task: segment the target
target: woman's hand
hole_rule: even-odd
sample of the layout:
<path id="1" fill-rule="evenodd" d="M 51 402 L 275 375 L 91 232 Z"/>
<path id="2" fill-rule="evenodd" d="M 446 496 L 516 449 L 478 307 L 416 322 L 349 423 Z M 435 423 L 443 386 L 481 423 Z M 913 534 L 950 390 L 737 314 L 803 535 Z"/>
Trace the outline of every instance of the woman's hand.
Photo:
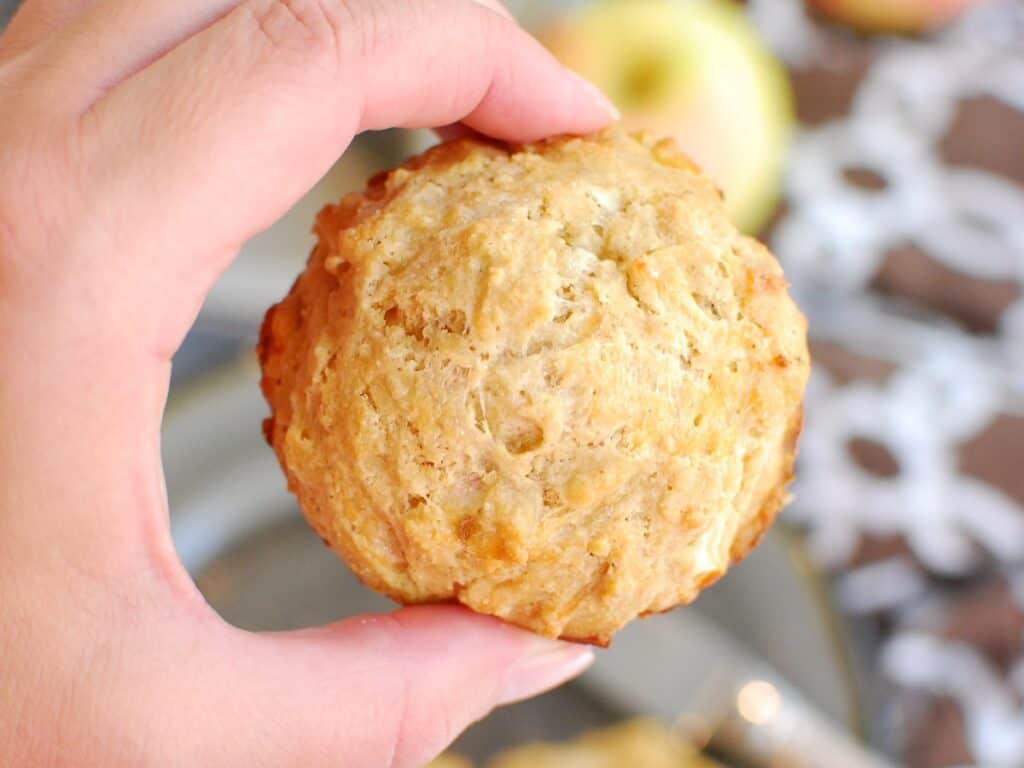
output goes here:
<path id="1" fill-rule="evenodd" d="M 177 559 L 170 539 L 158 440 L 171 360 L 213 281 L 247 238 L 271 224 L 324 173 L 358 131 L 394 126 L 441 126 L 457 122 L 495 137 L 519 140 L 598 129 L 612 112 L 598 94 L 559 66 L 494 3 L 459 0 L 28 0 L 0 41 L 0 613 L 0 765 L 407 766 L 422 764 L 491 707 L 537 693 L 580 672 L 591 659 L 588 650 L 539 638 L 454 607 L 413 608 L 292 633 L 250 634 L 227 625 L 205 604 Z"/>

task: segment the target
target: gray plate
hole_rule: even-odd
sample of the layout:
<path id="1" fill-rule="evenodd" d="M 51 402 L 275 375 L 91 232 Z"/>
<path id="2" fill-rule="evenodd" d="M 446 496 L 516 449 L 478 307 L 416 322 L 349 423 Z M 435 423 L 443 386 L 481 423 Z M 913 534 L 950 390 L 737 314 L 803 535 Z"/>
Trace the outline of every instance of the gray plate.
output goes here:
<path id="1" fill-rule="evenodd" d="M 253 361 L 249 357 L 193 384 L 173 398 L 164 421 L 163 445 L 173 533 L 180 555 L 207 599 L 228 621 L 248 629 L 283 629 L 319 624 L 367 611 L 389 611 L 393 604 L 364 588 L 306 527 L 285 487 L 283 476 L 259 429 L 267 409 L 257 388 L 258 373 Z M 782 671 L 822 712 L 856 729 L 859 714 L 837 622 L 826 605 L 821 588 L 790 538 L 775 530 L 749 558 L 702 596 L 692 609 L 715 622 Z M 456 746 L 477 759 L 507 746 L 535 739 L 561 738 L 633 714 L 614 701 L 601 700 L 583 687 L 570 685 L 533 701 L 500 710 L 472 728 Z M 701 659 L 673 657 L 666 649 L 651 649 L 662 656 L 653 663 L 700 665 Z M 646 621 L 671 621 L 671 615 Z"/>

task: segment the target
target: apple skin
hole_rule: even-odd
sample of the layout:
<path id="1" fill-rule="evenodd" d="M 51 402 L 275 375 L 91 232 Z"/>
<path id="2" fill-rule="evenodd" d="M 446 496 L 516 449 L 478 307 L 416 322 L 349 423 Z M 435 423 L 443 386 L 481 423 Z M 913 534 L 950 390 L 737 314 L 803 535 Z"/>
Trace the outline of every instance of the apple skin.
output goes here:
<path id="1" fill-rule="evenodd" d="M 969 6 L 976 4 L 979 0 L 808 0 L 816 9 L 833 20 L 864 32 L 914 34 L 933 29 L 949 22 Z"/>
<path id="2" fill-rule="evenodd" d="M 749 234 L 761 229 L 778 205 L 785 159 L 795 121 L 790 85 L 784 68 L 764 47 L 739 7 L 728 0 L 604 0 L 563 15 L 539 31 L 538 37 L 561 62 L 594 83 L 618 106 L 628 127 L 674 137 L 724 192 L 726 206 L 738 227 Z"/>

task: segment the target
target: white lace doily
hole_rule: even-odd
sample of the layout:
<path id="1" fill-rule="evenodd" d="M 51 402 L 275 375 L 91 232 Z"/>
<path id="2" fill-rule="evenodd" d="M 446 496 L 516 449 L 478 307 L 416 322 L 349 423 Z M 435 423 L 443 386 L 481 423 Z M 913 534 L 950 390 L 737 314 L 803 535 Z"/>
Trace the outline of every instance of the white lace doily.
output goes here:
<path id="1" fill-rule="evenodd" d="M 913 628 L 907 617 L 940 590 L 930 574 L 966 577 L 982 569 L 1019 573 L 1024 562 L 1024 510 L 1003 492 L 958 470 L 958 448 L 989 426 L 998 414 L 1024 414 L 1024 190 L 1006 178 L 977 168 L 953 167 L 943 162 L 939 148 L 963 100 L 986 95 L 1024 113 L 1024 3 L 1004 2 L 980 6 L 943 33 L 926 40 L 882 40 L 845 116 L 800 132 L 792 152 L 786 184 L 788 208 L 771 242 L 809 319 L 812 336 L 893 365 L 895 371 L 880 383 L 862 380 L 841 384 L 820 368 L 812 373 L 793 504 L 786 513 L 789 520 L 805 528 L 814 554 L 831 569 L 847 565 L 863 534 L 902 535 L 913 553 L 841 572 L 835 591 L 844 608 L 855 613 L 882 613 L 898 627 L 882 648 L 883 668 L 890 681 L 955 699 L 964 715 L 969 746 L 980 765 L 1024 766 L 1024 659 L 1007 681 L 973 647 L 945 642 Z M 1003 311 L 993 334 L 972 334 L 939 313 L 908 312 L 905 305 L 871 291 L 869 285 L 890 249 L 912 244 L 945 267 L 966 276 L 1017 284 L 1018 298 Z M 749 14 L 779 55 L 792 64 L 828 61 L 827 42 L 798 0 L 754 0 Z M 869 473 L 853 458 L 847 444 L 857 437 L 885 446 L 900 468 L 889 478 Z M 852 168 L 870 171 L 885 180 L 880 189 L 864 189 L 843 173 Z M 1024 444 L 1016 449 L 1024 473 Z"/>

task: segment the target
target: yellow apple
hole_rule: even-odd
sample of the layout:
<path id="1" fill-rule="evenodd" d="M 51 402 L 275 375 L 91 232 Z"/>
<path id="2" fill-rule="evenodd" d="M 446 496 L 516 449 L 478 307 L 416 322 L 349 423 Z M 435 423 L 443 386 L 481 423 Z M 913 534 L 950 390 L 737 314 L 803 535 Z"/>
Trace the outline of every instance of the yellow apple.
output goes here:
<path id="1" fill-rule="evenodd" d="M 812 5 L 834 20 L 865 32 L 882 32 L 912 34 L 934 28 L 948 22 L 978 0 L 811 0 Z"/>
<path id="2" fill-rule="evenodd" d="M 604 0 L 558 18 L 540 31 L 539 37 L 562 62 L 600 87 L 620 107 L 627 125 L 674 137 L 723 190 L 729 211 L 740 229 L 753 233 L 767 221 L 777 204 L 786 152 L 794 122 L 791 91 L 784 69 L 766 50 L 738 6 L 727 0 Z"/>

